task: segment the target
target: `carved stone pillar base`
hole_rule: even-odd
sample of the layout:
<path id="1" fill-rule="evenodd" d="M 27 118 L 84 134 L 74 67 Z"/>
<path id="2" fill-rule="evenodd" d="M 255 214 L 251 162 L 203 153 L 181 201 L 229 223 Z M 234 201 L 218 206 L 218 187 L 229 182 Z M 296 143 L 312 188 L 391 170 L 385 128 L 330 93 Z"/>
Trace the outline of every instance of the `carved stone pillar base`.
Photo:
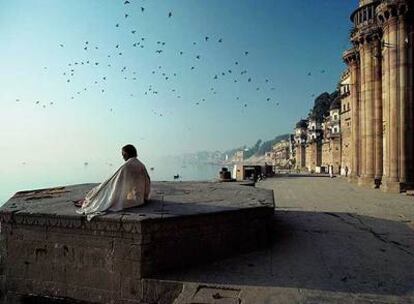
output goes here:
<path id="1" fill-rule="evenodd" d="M 359 177 L 358 180 L 358 185 L 360 186 L 372 188 L 376 188 L 375 178 L 373 177 Z"/>
<path id="2" fill-rule="evenodd" d="M 400 193 L 406 190 L 406 184 L 404 183 L 399 182 L 391 181 L 384 180 L 381 185 L 380 189 L 384 192 L 395 193 Z"/>

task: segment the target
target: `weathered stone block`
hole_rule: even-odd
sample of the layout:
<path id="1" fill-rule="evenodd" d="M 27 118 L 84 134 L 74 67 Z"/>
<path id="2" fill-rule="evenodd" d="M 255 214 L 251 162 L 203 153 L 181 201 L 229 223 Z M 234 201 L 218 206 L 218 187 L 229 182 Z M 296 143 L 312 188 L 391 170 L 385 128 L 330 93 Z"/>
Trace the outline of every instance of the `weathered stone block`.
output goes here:
<path id="1" fill-rule="evenodd" d="M 174 268 L 186 267 L 262 247 L 268 238 L 268 224 L 273 214 L 273 196 L 271 191 L 229 184 L 203 183 L 155 183 L 152 188 L 156 198 L 144 206 L 99 216 L 88 222 L 84 216 L 78 215 L 72 201 L 86 194 L 94 185 L 79 185 L 61 188 L 57 192 L 50 189 L 18 193 L 0 209 L 0 220 L 2 227 L 0 243 L 0 272 L 0 276 L 5 282 L 6 303 L 20 303 L 27 297 L 34 299 L 55 299 L 57 303 L 114 303 L 137 303 L 144 301 L 164 303 L 176 294 L 177 285 L 162 291 L 155 285 L 143 285 L 143 278 Z M 54 194 L 42 196 L 42 192 Z"/>

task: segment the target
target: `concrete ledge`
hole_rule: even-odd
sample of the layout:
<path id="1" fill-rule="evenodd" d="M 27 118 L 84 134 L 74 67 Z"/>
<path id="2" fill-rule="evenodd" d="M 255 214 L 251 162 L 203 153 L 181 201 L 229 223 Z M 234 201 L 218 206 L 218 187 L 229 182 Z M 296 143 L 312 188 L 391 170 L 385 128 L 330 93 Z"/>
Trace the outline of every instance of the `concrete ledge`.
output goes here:
<path id="1" fill-rule="evenodd" d="M 4 303 L 40 303 L 36 299 L 47 299 L 53 303 L 128 303 L 139 303 L 144 296 L 143 278 L 171 269 L 186 267 L 265 247 L 269 242 L 269 226 L 274 210 L 273 191 L 227 183 L 165 183 L 153 184 L 153 198 L 147 205 L 101 216 L 87 222 L 85 217 L 75 213 L 74 201 L 84 196 L 96 184 L 88 184 L 21 192 L 13 196 L 0 210 L 2 252 L 0 270 L 0 279 L 5 282 Z"/>

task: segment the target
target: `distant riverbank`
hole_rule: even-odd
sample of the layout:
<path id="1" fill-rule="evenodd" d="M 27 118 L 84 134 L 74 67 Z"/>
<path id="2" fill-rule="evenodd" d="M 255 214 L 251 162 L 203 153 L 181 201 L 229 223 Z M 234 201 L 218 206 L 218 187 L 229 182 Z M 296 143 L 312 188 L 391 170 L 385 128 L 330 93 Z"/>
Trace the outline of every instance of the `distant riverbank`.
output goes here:
<path id="1" fill-rule="evenodd" d="M 19 191 L 26 190 L 85 183 L 92 183 L 101 182 L 113 174 L 123 162 L 120 162 L 115 164 L 105 163 L 72 164 L 66 164 L 63 166 L 57 166 L 54 164 L 27 164 L 16 167 L 8 172 L 0 172 L 2 176 L 8 176 L 5 180 L 0 183 L 0 206 L 10 198 L 15 193 Z M 233 165 L 218 164 L 202 162 L 189 162 L 169 161 L 167 159 L 150 162 L 146 162 L 146 166 L 152 180 L 155 181 L 173 181 L 175 175 L 179 175 L 179 181 L 187 181 L 191 180 L 198 181 L 204 181 L 212 180 L 218 177 L 219 172 L 223 166 L 227 167 L 231 170 Z"/>

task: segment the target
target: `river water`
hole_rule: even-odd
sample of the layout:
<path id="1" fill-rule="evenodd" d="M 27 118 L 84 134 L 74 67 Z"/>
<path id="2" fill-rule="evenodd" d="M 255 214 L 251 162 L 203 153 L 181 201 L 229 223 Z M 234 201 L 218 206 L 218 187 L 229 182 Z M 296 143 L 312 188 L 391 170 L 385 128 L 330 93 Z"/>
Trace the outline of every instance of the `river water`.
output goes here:
<path id="1" fill-rule="evenodd" d="M 123 162 L 111 163 L 102 161 L 83 163 L 61 163 L 49 161 L 44 163 L 23 163 L 6 168 L 4 167 L 0 168 L 0 206 L 9 199 L 12 195 L 18 191 L 85 183 L 97 183 L 101 182 L 112 175 Z M 199 162 L 185 162 L 174 159 L 170 160 L 164 159 L 146 163 L 146 166 L 152 181 L 170 181 L 174 180 L 174 175 L 180 175 L 180 181 L 205 181 L 212 180 L 218 177 L 219 172 L 222 166 L 218 165 Z"/>

